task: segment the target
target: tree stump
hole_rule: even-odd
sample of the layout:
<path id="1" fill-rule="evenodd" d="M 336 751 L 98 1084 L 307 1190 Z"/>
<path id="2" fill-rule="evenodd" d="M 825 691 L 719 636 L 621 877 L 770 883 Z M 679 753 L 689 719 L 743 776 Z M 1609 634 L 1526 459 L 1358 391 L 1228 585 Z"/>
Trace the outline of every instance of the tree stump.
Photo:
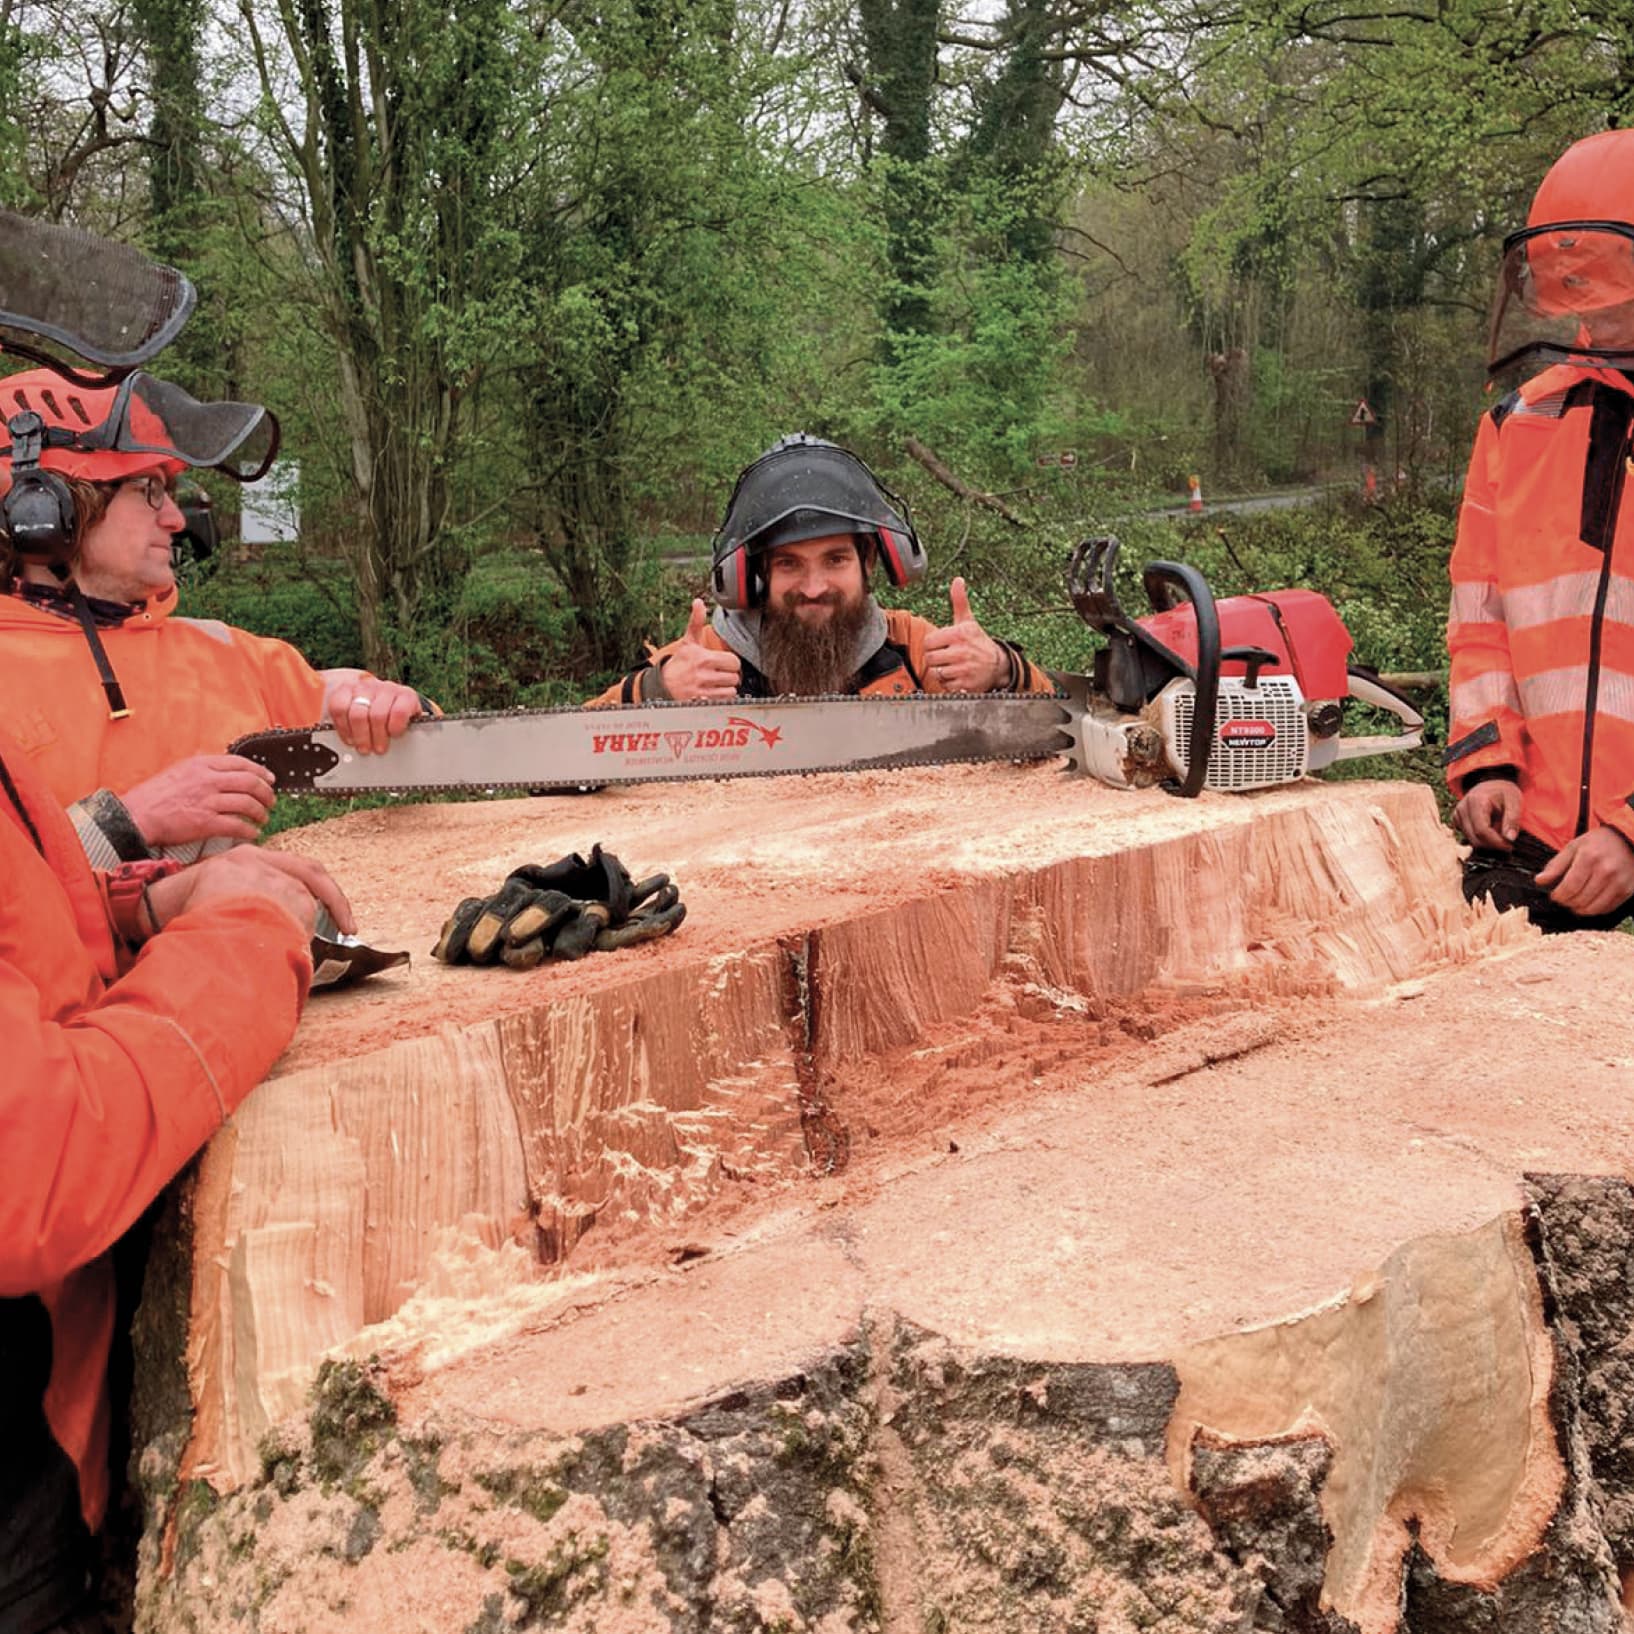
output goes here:
<path id="1" fill-rule="evenodd" d="M 185 1360 L 187 1390 L 152 1393 L 137 1462 L 148 1499 L 137 1625 L 150 1630 L 876 1630 L 1609 1631 L 1621 1627 L 1620 1572 L 1634 1566 L 1634 1460 L 1624 1443 L 1634 1205 L 1624 1180 L 1634 943 L 1613 935 L 1552 941 L 1460 899 L 1455 849 L 1422 787 L 1348 782 L 1186 802 L 1102 789 L 1037 767 L 967 767 L 362 813 L 287 837 L 335 868 L 377 942 L 414 948 L 411 970 L 314 1003 L 290 1053 L 205 1154 L 169 1251 L 191 1293 L 139 1336 L 150 1377 Z M 690 918 L 669 941 L 531 972 L 446 970 L 422 955 L 454 900 L 592 840 L 682 883 Z"/>

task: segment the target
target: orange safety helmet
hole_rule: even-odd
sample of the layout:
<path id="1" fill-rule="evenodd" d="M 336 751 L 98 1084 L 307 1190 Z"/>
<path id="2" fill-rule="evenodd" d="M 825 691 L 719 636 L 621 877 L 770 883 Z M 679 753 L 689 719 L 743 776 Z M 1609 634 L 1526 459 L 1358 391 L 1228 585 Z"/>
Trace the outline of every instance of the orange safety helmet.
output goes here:
<path id="1" fill-rule="evenodd" d="M 156 457 L 157 447 L 169 442 L 165 426 L 148 404 L 134 396 L 129 406 L 129 423 L 141 446 L 129 450 L 112 446 L 86 446 L 86 439 L 105 430 L 122 387 L 87 388 L 70 382 L 51 369 L 39 368 L 0 379 L 0 421 L 8 425 L 15 415 L 30 412 L 38 415 L 47 429 L 47 438 L 39 459 L 39 467 L 90 482 L 112 482 L 159 467 L 168 476 L 179 474 L 187 463 L 177 454 Z M 9 444 L 0 455 L 0 495 L 11 487 L 12 462 Z M 50 441 L 51 431 L 72 433 L 72 442 Z"/>
<path id="2" fill-rule="evenodd" d="M 47 367 L 0 378 L 0 417 L 8 440 L 0 452 L 0 511 L 11 548 L 24 559 L 45 562 L 64 572 L 74 533 L 73 503 L 63 477 L 112 482 L 156 468 L 171 476 L 186 466 L 211 467 L 243 483 L 265 474 L 277 452 L 279 433 L 277 418 L 259 405 L 231 402 L 202 404 L 181 389 L 138 370 L 112 386 L 80 386 Z"/>
<path id="3" fill-rule="evenodd" d="M 1526 227 L 1505 239 L 1503 267 L 1490 330 L 1489 367 L 1495 372 L 1525 357 L 1626 367 L 1634 360 L 1634 130 L 1608 130 L 1576 142 L 1549 169 L 1533 198 Z"/>
<path id="4" fill-rule="evenodd" d="M 37 414 L 44 425 L 40 468 L 96 481 L 112 481 L 156 467 L 177 473 L 185 466 L 213 468 L 241 482 L 253 482 L 266 472 L 277 452 L 279 433 L 277 418 L 260 405 L 234 402 L 201 403 L 179 387 L 138 370 L 113 386 L 87 387 L 74 384 L 47 367 L 0 378 L 0 423 L 8 427 L 20 415 Z M 10 481 L 11 451 L 9 445 L 0 449 L 0 493 Z"/>
<path id="5" fill-rule="evenodd" d="M 1605 130 L 1574 143 L 1552 165 L 1536 191 L 1526 220 L 1529 228 L 1570 221 L 1619 222 L 1634 228 L 1634 129 Z"/>

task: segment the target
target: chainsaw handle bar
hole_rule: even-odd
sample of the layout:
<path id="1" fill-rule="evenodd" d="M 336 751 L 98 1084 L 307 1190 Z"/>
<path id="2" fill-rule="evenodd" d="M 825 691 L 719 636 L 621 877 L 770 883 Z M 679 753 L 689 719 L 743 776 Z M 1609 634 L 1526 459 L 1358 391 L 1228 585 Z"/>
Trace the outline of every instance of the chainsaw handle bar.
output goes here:
<path id="1" fill-rule="evenodd" d="M 1197 654 L 1194 675 L 1196 699 L 1191 728 L 1186 775 L 1178 784 L 1164 785 L 1183 799 L 1195 797 L 1204 787 L 1217 728 L 1216 718 L 1222 658 L 1220 624 L 1213 594 L 1201 573 L 1187 564 L 1156 560 L 1145 567 L 1142 581 L 1155 611 L 1164 611 L 1175 602 L 1170 590 L 1182 592 L 1192 605 L 1196 622 Z"/>
<path id="2" fill-rule="evenodd" d="M 1362 758 L 1378 754 L 1407 751 L 1422 745 L 1423 714 L 1402 693 L 1384 683 L 1376 673 L 1358 666 L 1348 668 L 1348 697 L 1389 712 L 1402 722 L 1406 730 L 1393 736 L 1378 735 L 1340 739 L 1334 759 L 1341 761 Z"/>
<path id="3" fill-rule="evenodd" d="M 1124 638 L 1154 657 L 1170 673 L 1194 680 L 1193 666 L 1125 612 L 1113 586 L 1113 571 L 1121 546 L 1114 535 L 1083 539 L 1074 549 L 1067 570 L 1067 588 L 1074 607 L 1081 619 L 1096 632 L 1111 638 Z M 1146 587 L 1154 610 L 1161 610 L 1168 605 L 1167 591 L 1148 582 Z M 1163 563 L 1152 567 L 1166 567 L 1174 565 Z"/>

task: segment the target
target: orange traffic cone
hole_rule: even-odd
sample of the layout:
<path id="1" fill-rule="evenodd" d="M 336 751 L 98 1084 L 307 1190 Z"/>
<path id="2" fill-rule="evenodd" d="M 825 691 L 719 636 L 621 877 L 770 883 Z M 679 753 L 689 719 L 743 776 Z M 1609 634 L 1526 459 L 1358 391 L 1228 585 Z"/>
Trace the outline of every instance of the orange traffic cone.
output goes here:
<path id="1" fill-rule="evenodd" d="M 1189 509 L 1193 512 L 1201 512 L 1204 508 L 1199 475 L 1192 474 L 1188 479 L 1190 488 L 1189 499 Z"/>

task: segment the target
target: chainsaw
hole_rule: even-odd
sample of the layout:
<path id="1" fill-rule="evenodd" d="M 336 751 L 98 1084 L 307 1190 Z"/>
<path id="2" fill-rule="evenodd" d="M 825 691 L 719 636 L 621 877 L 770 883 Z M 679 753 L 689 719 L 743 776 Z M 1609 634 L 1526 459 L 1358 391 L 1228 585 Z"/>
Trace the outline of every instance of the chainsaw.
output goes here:
<path id="1" fill-rule="evenodd" d="M 1084 540 L 1072 554 L 1066 579 L 1073 607 L 1106 641 L 1088 674 L 1055 675 L 1057 693 L 1040 695 L 946 694 L 874 698 L 835 696 L 698 702 L 656 701 L 635 706 L 455 714 L 416 721 L 385 755 L 358 755 L 329 726 L 255 732 L 230 747 L 272 772 L 279 792 L 332 796 L 443 791 L 553 792 L 641 782 L 870 770 L 988 760 L 1018 761 L 1066 756 L 1072 769 L 1119 788 L 1162 787 L 1186 798 L 1210 789 L 1242 791 L 1289 783 L 1339 761 L 1415 748 L 1421 743 L 1423 716 L 1373 673 L 1347 664 L 1353 641 L 1332 604 L 1316 592 L 1294 589 L 1216 601 L 1201 573 L 1180 563 L 1151 562 L 1142 577 L 1153 611 L 1138 620 L 1127 615 L 1112 586 L 1116 539 Z M 1402 723 L 1396 735 L 1345 738 L 1341 733 L 1347 699 L 1382 708 Z"/>

